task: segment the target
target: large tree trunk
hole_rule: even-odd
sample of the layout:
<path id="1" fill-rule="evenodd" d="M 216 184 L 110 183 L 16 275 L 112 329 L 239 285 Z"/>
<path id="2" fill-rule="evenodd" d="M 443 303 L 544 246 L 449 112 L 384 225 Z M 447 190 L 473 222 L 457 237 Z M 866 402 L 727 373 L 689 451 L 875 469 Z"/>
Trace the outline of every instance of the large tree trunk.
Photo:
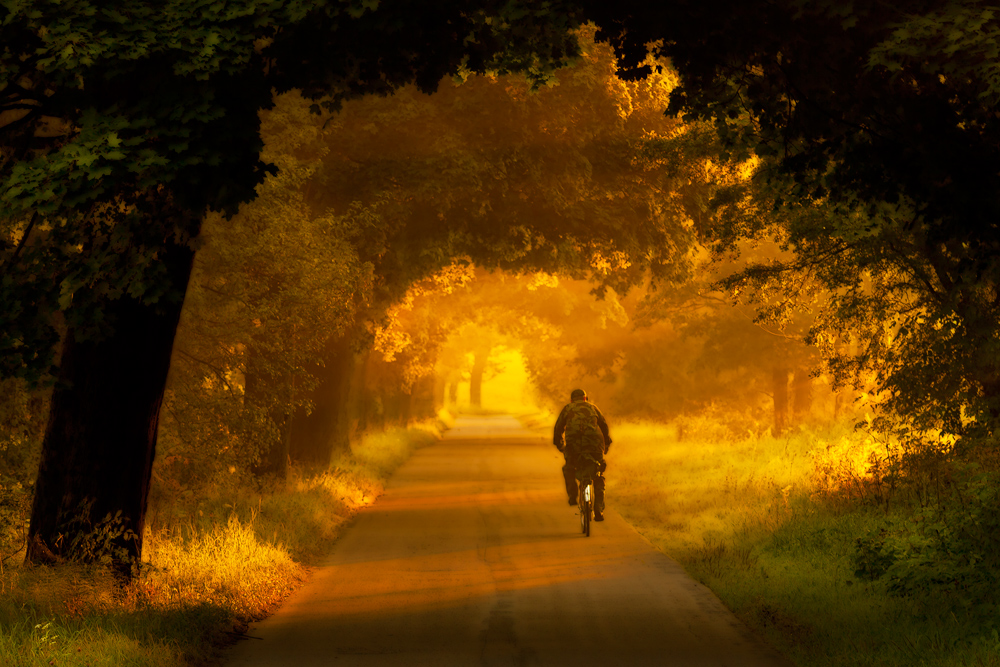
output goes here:
<path id="1" fill-rule="evenodd" d="M 114 331 L 100 341 L 78 339 L 73 327 L 66 333 L 57 383 L 52 394 L 49 419 L 44 439 L 29 528 L 26 560 L 33 563 L 48 562 L 65 558 L 96 558 L 104 554 L 84 550 L 79 540 L 107 517 L 133 533 L 113 539 L 113 566 L 119 577 L 126 581 L 141 557 L 143 531 L 160 411 L 175 334 L 192 265 L 193 251 L 186 247 L 172 245 L 162 255 L 170 287 L 155 305 L 148 305 L 126 296 L 109 304 L 103 312 Z"/>
<path id="2" fill-rule="evenodd" d="M 323 466 L 329 465 L 335 453 L 348 451 L 350 443 L 350 426 L 347 418 L 351 376 L 355 357 L 352 347 L 352 336 L 348 333 L 329 340 L 324 353 L 325 366 L 320 370 L 320 381 L 312 395 L 313 409 L 310 414 L 298 413 L 292 417 L 289 451 L 292 460 L 304 463 Z"/>
<path id="3" fill-rule="evenodd" d="M 470 404 L 474 407 L 481 407 L 482 403 L 482 397 L 481 393 L 483 377 L 490 350 L 488 348 L 476 351 L 473 365 L 470 376 Z"/>
<path id="4" fill-rule="evenodd" d="M 773 400 L 774 422 L 774 435 L 777 436 L 783 433 L 787 426 L 788 396 L 788 369 L 780 366 L 774 366 L 772 370 Z"/>

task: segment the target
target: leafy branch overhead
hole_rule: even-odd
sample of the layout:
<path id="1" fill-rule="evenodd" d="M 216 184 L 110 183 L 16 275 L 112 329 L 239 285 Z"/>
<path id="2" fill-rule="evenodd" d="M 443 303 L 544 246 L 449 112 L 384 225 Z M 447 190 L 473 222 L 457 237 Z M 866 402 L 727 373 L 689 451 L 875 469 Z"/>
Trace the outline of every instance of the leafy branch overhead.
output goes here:
<path id="1" fill-rule="evenodd" d="M 49 370 L 55 336 L 50 313 L 64 310 L 83 337 L 100 337 L 109 331 L 100 303 L 126 294 L 153 305 L 182 298 L 163 286 L 162 249 L 172 244 L 191 244 L 206 210 L 232 215 L 276 168 L 262 159 L 259 110 L 272 108 L 274 94 L 296 88 L 332 109 L 351 97 L 371 93 L 386 94 L 409 82 L 432 92 L 443 76 L 462 72 L 527 70 L 539 82 L 578 53 L 571 15 L 556 4 L 534 7 L 529 3 L 438 3 L 432 12 L 421 3 L 395 3 L 388 9 L 376 2 L 270 1 L 213 4 L 187 0 L 114 6 L 91 2 L 6 2 L 0 8 L 0 253 L 4 274 L 0 287 L 2 372 L 39 378 Z"/>
<path id="2" fill-rule="evenodd" d="M 824 347 L 831 368 L 842 382 L 876 383 L 889 424 L 903 420 L 902 431 L 917 439 L 928 428 L 970 437 L 970 443 L 991 435 L 1000 423 L 1000 356 L 996 355 L 1000 301 L 1000 129 L 995 109 L 999 81 L 996 60 L 1000 22 L 995 7 L 957 2 L 845 3 L 787 1 L 775 3 L 673 3 L 653 8 L 635 2 L 615 9 L 594 6 L 591 12 L 623 60 L 624 69 L 638 73 L 650 43 L 677 68 L 681 83 L 672 93 L 670 111 L 713 124 L 726 153 L 734 159 L 759 161 L 753 179 L 722 190 L 714 201 L 713 232 L 717 249 L 728 253 L 755 239 L 774 238 L 792 253 L 784 262 L 752 266 L 729 279 L 729 286 L 766 304 L 778 292 L 792 300 L 818 289 L 827 295 L 810 338 Z"/>

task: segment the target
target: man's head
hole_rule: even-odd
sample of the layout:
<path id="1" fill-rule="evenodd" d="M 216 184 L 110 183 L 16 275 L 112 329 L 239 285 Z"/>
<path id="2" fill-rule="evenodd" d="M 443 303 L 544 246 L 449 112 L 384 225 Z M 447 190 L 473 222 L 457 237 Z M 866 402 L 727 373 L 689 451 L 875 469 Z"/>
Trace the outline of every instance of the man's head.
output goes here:
<path id="1" fill-rule="evenodd" d="M 587 396 L 586 392 L 582 389 L 574 389 L 571 393 L 571 401 L 587 400 Z"/>

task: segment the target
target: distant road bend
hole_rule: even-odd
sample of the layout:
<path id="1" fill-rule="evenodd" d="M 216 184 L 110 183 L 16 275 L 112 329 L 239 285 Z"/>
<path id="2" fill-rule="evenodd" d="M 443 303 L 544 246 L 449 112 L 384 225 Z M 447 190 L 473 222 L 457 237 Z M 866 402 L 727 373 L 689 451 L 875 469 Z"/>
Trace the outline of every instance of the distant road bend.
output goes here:
<path id="1" fill-rule="evenodd" d="M 463 418 L 444 440 L 418 451 L 392 478 L 383 497 L 359 516 L 306 586 L 291 596 L 274 616 L 252 626 L 248 634 L 263 639 L 239 642 L 227 655 L 228 667 L 433 665 L 438 666 L 606 666 L 631 665 L 784 667 L 790 664 L 761 643 L 704 587 L 692 580 L 674 561 L 654 549 L 617 515 L 610 495 L 605 522 L 594 524 L 591 538 L 581 536 L 575 508 L 568 506 L 561 485 L 561 457 L 548 442 L 525 430 L 511 417 Z"/>

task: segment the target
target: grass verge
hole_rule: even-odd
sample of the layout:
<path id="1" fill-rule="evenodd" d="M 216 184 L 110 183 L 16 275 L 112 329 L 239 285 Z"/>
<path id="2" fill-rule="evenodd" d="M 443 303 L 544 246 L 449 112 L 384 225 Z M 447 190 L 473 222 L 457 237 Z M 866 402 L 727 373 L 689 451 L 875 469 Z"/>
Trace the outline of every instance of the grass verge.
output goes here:
<path id="1" fill-rule="evenodd" d="M 245 490 L 210 490 L 159 507 L 145 538 L 143 573 L 129 590 L 121 593 L 103 571 L 70 564 L 54 567 L 12 567 L 0 573 L 0 665 L 13 667 L 60 666 L 170 667 L 210 662 L 218 653 L 219 647 L 239 636 L 249 622 L 266 616 L 305 578 L 308 566 L 327 552 L 357 508 L 370 504 L 382 493 L 385 480 L 416 448 L 431 443 L 438 435 L 434 426 L 368 435 L 328 471 L 309 475 L 293 470 L 286 484 L 256 494 Z"/>
<path id="2" fill-rule="evenodd" d="M 855 494 L 845 501 L 844 488 L 858 482 L 876 444 L 847 429 L 726 442 L 717 438 L 690 436 L 679 441 L 675 429 L 661 425 L 627 424 L 614 428 L 615 444 L 609 454 L 608 501 L 656 546 L 679 561 L 693 576 L 710 587 L 741 619 L 800 666 L 907 666 L 946 667 L 1000 665 L 1000 638 L 996 630 L 969 624 L 962 614 L 929 600 L 893 595 L 882 580 L 870 581 L 857 576 L 858 538 L 911 518 L 914 509 L 901 505 L 888 510 Z"/>

